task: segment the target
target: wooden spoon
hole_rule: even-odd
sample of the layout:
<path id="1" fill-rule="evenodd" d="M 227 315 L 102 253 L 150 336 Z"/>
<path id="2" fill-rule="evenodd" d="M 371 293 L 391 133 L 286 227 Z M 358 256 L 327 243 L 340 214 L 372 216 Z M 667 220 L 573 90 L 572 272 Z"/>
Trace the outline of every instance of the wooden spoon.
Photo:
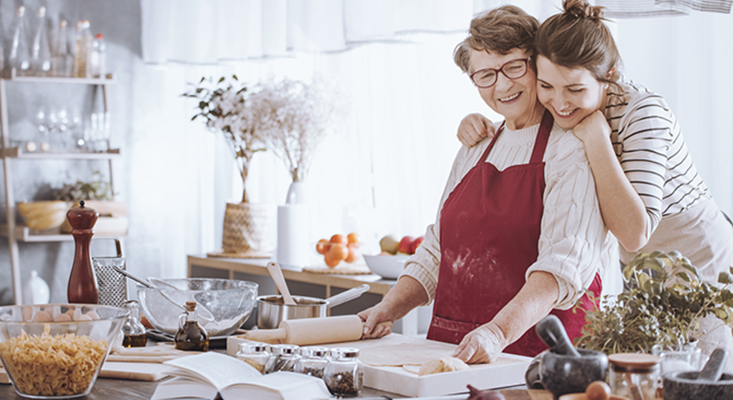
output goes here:
<path id="1" fill-rule="evenodd" d="M 267 265 L 267 269 L 271 276 L 276 286 L 280 292 L 286 305 L 296 305 L 296 303 L 292 297 L 290 293 L 281 270 L 280 266 L 276 263 L 271 261 Z"/>

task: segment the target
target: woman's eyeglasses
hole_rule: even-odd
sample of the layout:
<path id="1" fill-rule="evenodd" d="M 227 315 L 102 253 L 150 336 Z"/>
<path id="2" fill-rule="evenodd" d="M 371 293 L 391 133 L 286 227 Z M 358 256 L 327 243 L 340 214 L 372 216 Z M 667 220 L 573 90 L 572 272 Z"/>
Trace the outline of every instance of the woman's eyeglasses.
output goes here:
<path id="1" fill-rule="evenodd" d="M 522 77 L 528 72 L 528 63 L 532 57 L 511 60 L 504 64 L 498 69 L 494 69 L 488 68 L 477 71 L 470 75 L 470 78 L 477 87 L 482 88 L 488 88 L 494 85 L 497 81 L 499 72 L 503 73 L 508 79 L 517 79 Z"/>

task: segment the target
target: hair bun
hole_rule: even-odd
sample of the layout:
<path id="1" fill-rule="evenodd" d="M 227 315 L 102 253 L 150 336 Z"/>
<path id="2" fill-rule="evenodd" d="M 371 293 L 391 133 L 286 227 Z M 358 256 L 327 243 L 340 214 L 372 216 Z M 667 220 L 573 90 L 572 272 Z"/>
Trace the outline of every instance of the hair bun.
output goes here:
<path id="1" fill-rule="evenodd" d="M 603 18 L 603 7 L 595 6 L 590 5 L 586 0 L 564 0 L 563 5 L 565 14 L 570 16 L 575 19 L 579 19 L 583 18 L 595 21 L 601 21 Z"/>

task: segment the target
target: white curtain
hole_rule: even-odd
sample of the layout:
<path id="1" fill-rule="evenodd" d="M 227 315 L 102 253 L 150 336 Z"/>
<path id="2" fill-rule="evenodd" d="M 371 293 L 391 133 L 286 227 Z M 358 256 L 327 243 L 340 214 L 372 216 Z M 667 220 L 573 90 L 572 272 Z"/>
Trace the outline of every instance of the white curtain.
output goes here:
<path id="1" fill-rule="evenodd" d="M 185 260 L 183 255 L 217 250 L 220 246 L 224 202 L 241 198 L 241 186 L 230 155 L 222 139 L 205 129 L 199 121 L 189 122 L 196 105 L 178 96 L 187 90 L 186 82 L 197 82 L 203 76 L 219 76 L 235 73 L 247 83 L 282 77 L 308 79 L 316 73 L 329 77 L 341 87 L 350 110 L 348 127 L 328 138 L 320 148 L 309 177 L 315 208 L 310 239 L 314 242 L 338 232 L 359 231 L 374 246 L 381 235 L 420 235 L 436 216 L 437 204 L 459 144 L 454 136 L 459 121 L 466 113 L 481 112 L 497 120 L 452 60 L 452 49 L 463 38 L 473 13 L 505 3 L 516 4 L 541 20 L 558 11 L 562 0 L 497 1 L 493 0 L 376 1 L 372 0 L 251 1 L 141 0 L 143 15 L 143 55 L 149 71 L 154 71 L 150 84 L 166 101 L 156 103 L 154 125 L 162 141 L 186 138 L 191 141 L 172 149 L 183 164 L 169 171 L 171 178 L 163 187 L 175 194 L 177 201 L 192 203 L 174 210 L 192 214 L 177 222 L 170 247 L 150 250 L 160 252 L 162 260 Z M 625 63 L 624 74 L 664 96 L 678 117 L 695 162 L 722 209 L 730 214 L 733 196 L 732 126 L 733 80 L 728 67 L 733 64 L 733 50 L 728 39 L 733 37 L 733 16 L 718 13 L 693 13 L 684 17 L 618 20 L 609 22 Z M 257 154 L 247 185 L 253 201 L 282 205 L 290 180 L 283 163 L 270 154 Z M 185 275 L 184 265 L 178 261 L 164 267 L 164 275 Z M 170 210 L 169 220 L 181 217 Z M 142 166 L 136 176 L 145 179 Z M 188 175 L 174 179 L 176 172 Z"/>

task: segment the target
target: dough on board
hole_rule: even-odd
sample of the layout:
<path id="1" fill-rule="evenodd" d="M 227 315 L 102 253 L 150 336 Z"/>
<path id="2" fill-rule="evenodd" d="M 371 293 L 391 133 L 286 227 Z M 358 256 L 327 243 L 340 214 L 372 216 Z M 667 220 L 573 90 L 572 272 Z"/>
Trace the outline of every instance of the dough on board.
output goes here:
<path id="1" fill-rule="evenodd" d="M 454 357 L 442 357 L 438 359 L 433 359 L 421 365 L 418 374 L 420 376 L 444 372 L 468 370 L 469 366 L 463 361 Z"/>

